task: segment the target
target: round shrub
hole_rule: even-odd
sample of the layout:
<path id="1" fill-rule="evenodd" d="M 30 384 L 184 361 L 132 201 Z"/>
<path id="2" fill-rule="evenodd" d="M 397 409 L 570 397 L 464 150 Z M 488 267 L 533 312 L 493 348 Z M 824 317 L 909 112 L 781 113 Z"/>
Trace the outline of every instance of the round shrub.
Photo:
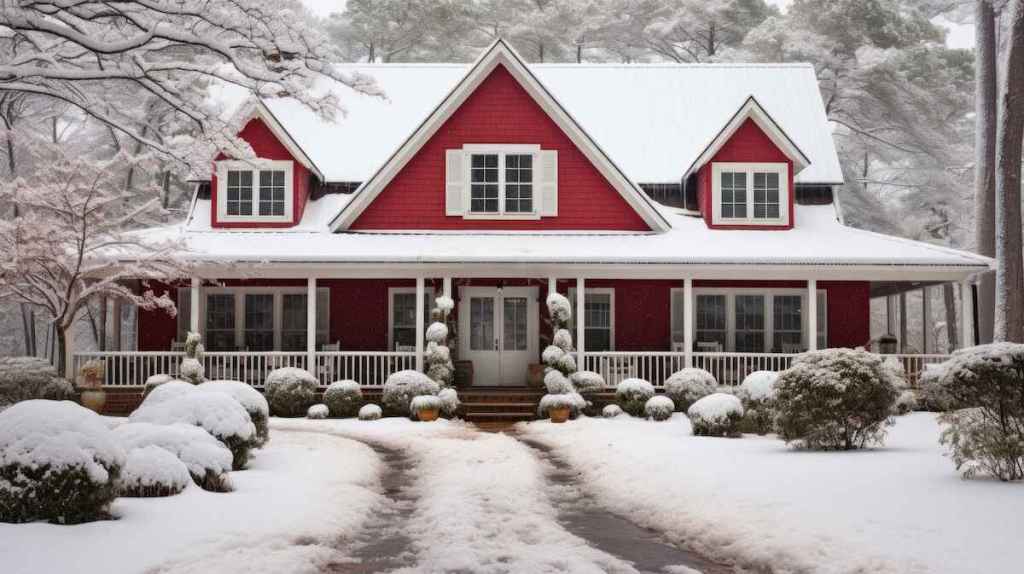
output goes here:
<path id="1" fill-rule="evenodd" d="M 919 403 L 926 410 L 938 412 L 948 411 L 952 408 L 953 399 L 947 393 L 942 383 L 942 379 L 946 372 L 945 363 L 938 364 L 926 364 L 919 378 L 918 385 L 920 390 Z"/>
<path id="2" fill-rule="evenodd" d="M 0 411 L 7 406 L 23 401 L 32 399 L 67 400 L 73 399 L 75 392 L 73 386 L 66 380 L 58 376 L 56 369 L 46 360 L 33 357 L 2 357 L 0 361 Z"/>
<path id="3" fill-rule="evenodd" d="M 630 415 L 639 417 L 644 416 L 644 407 L 647 401 L 654 396 L 655 392 L 653 385 L 645 380 L 637 378 L 629 378 L 620 382 L 616 388 L 616 401 L 621 408 Z"/>
<path id="4" fill-rule="evenodd" d="M 205 381 L 205 369 L 203 365 L 198 359 L 187 357 L 181 361 L 179 368 L 179 375 L 181 379 L 193 384 L 198 384 Z"/>
<path id="5" fill-rule="evenodd" d="M 329 406 L 322 404 L 314 404 L 308 408 L 306 416 L 308 419 L 319 420 L 326 419 L 330 414 Z"/>
<path id="6" fill-rule="evenodd" d="M 196 387 L 199 391 L 212 392 L 218 392 L 230 396 L 235 400 L 248 412 L 256 430 L 256 446 L 261 447 L 269 441 L 269 405 L 264 395 L 250 385 L 240 381 L 218 380 L 202 383 Z"/>
<path id="7" fill-rule="evenodd" d="M 607 404 L 602 410 L 602 416 L 606 418 L 613 418 L 625 414 L 621 407 L 616 404 Z"/>
<path id="8" fill-rule="evenodd" d="M 775 389 L 779 374 L 771 371 L 755 371 L 748 375 L 738 389 L 736 394 L 741 400 L 744 410 L 744 416 L 743 427 L 745 431 L 763 435 L 773 430 L 775 411 L 774 405 Z"/>
<path id="9" fill-rule="evenodd" d="M 671 399 L 666 396 L 661 395 L 652 397 L 645 403 L 644 410 L 645 416 L 655 421 L 661 421 L 668 420 L 672 415 L 675 410 L 675 405 Z"/>
<path id="10" fill-rule="evenodd" d="M 19 402 L 0 413 L 0 522 L 20 523 L 42 520 L 60 524 L 75 524 L 104 518 L 108 504 L 117 496 L 117 481 L 126 459 L 125 451 L 99 415 L 70 401 L 35 400 Z"/>
<path id="11" fill-rule="evenodd" d="M 421 372 L 414 370 L 403 370 L 390 375 L 386 381 L 383 389 L 382 400 L 384 407 L 397 414 L 407 416 L 411 415 L 410 404 L 413 398 L 422 395 L 435 395 L 441 390 L 437 383 Z"/>
<path id="12" fill-rule="evenodd" d="M 574 418 L 586 407 L 586 402 L 580 394 L 576 393 L 564 393 L 562 394 L 547 394 L 542 397 L 538 406 L 538 416 L 541 418 L 548 418 L 550 409 L 563 408 L 568 408 L 570 412 L 570 417 Z"/>
<path id="13" fill-rule="evenodd" d="M 134 497 L 163 497 L 177 494 L 184 490 L 192 481 L 188 468 L 172 453 L 156 445 L 151 445 L 130 450 L 118 481 L 118 489 L 121 496 Z"/>
<path id="14" fill-rule="evenodd" d="M 358 382 L 351 380 L 342 380 L 331 383 L 323 394 L 323 403 L 327 405 L 332 417 L 346 418 L 355 417 L 363 403 L 363 397 L 361 387 Z"/>
<path id="15" fill-rule="evenodd" d="M 147 406 L 161 404 L 193 392 L 197 387 L 191 383 L 179 380 L 172 380 L 160 384 L 151 389 L 145 396 L 141 406 Z"/>
<path id="16" fill-rule="evenodd" d="M 665 395 L 671 399 L 679 410 L 684 412 L 696 401 L 715 392 L 717 387 L 717 381 L 711 373 L 703 369 L 689 367 L 676 372 L 665 381 Z"/>
<path id="17" fill-rule="evenodd" d="M 225 492 L 231 489 L 227 473 L 232 470 L 233 454 L 223 443 L 202 428 L 186 423 L 160 424 L 137 422 L 130 422 L 115 428 L 113 432 L 122 445 L 129 450 L 152 446 L 157 446 L 175 455 L 186 467 L 193 481 L 204 490 L 216 492 Z"/>
<path id="18" fill-rule="evenodd" d="M 603 377 L 598 373 L 591 371 L 578 371 L 570 375 L 569 379 L 576 391 L 583 395 L 597 393 L 603 391 L 607 386 Z"/>
<path id="19" fill-rule="evenodd" d="M 733 395 L 724 393 L 714 393 L 696 401 L 687 411 L 687 415 L 691 423 L 694 436 L 736 437 L 740 435 L 740 427 L 744 412 L 740 399 Z"/>
<path id="20" fill-rule="evenodd" d="M 861 350 L 845 349 L 829 349 L 804 353 L 795 358 L 790 368 L 780 374 L 775 388 L 776 430 L 783 440 L 805 448 L 829 450 L 848 450 L 862 448 L 871 443 L 880 443 L 884 440 L 885 426 L 891 423 L 891 413 L 899 393 L 891 369 L 885 367 L 881 356 Z"/>
<path id="21" fill-rule="evenodd" d="M 169 382 L 175 380 L 173 376 L 166 374 L 155 374 L 148 377 L 144 385 L 143 399 L 147 398 L 155 388 Z"/>
<path id="22" fill-rule="evenodd" d="M 432 395 L 420 395 L 413 398 L 410 403 L 410 410 L 412 414 L 418 416 L 421 412 L 428 411 L 437 411 L 439 414 L 442 409 L 442 401 L 439 397 Z"/>
<path id="23" fill-rule="evenodd" d="M 898 397 L 895 403 L 894 412 L 899 415 L 906 415 L 918 409 L 918 402 L 916 392 L 909 390 L 904 390 Z"/>
<path id="24" fill-rule="evenodd" d="M 545 386 L 548 394 L 564 394 L 576 391 L 570 381 L 561 371 L 554 369 L 549 369 L 545 375 L 544 380 Z"/>
<path id="25" fill-rule="evenodd" d="M 438 397 L 441 401 L 441 411 L 442 415 L 448 418 L 454 417 L 458 414 L 458 410 L 461 404 L 456 390 L 452 388 L 447 388 L 439 390 Z"/>
<path id="26" fill-rule="evenodd" d="M 289 417 L 300 417 L 305 415 L 308 408 L 316 402 L 316 396 L 319 386 L 317 379 L 306 370 L 293 367 L 285 367 L 273 371 L 267 376 L 264 389 L 265 395 L 270 407 L 270 411 L 274 416 Z"/>
<path id="27" fill-rule="evenodd" d="M 358 415 L 359 420 L 368 421 L 372 421 L 380 419 L 382 415 L 382 410 L 380 406 L 370 403 L 372 404 L 367 404 L 360 408 Z"/>

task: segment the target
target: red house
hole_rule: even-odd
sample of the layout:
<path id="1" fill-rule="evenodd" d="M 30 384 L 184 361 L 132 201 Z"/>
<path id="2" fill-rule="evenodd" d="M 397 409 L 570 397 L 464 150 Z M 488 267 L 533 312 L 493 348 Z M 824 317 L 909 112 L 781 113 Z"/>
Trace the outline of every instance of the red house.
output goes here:
<path id="1" fill-rule="evenodd" d="M 345 65 L 376 77 L 390 98 L 353 97 L 345 101 L 350 113 L 335 123 L 325 122 L 292 101 L 265 100 L 245 104 L 241 135 L 260 157 L 256 162 L 219 157 L 197 190 L 187 222 L 152 233 L 181 235 L 205 278 L 175 286 L 180 315 L 141 314 L 138 350 L 171 356 L 189 329 L 204 334 L 209 376 L 245 377 L 259 386 L 267 369 L 287 363 L 307 367 L 326 383 L 345 377 L 378 387 L 390 372 L 422 363 L 424 330 L 435 295 L 450 294 L 456 302 L 453 352 L 472 386 L 524 386 L 551 332 L 543 302 L 552 289 L 567 295 L 577 308 L 575 338 L 583 366 L 602 373 L 610 385 L 627 376 L 642 376 L 657 384 L 682 365 L 704 366 L 734 385 L 750 370 L 783 368 L 793 354 L 810 348 L 868 346 L 870 298 L 947 282 L 966 282 L 992 265 L 985 257 L 843 226 L 837 207 L 841 172 L 813 70 L 809 65 L 628 65 L 528 64 L 500 40 L 471 65 Z M 970 305 L 964 304 L 964 340 L 970 340 Z"/>

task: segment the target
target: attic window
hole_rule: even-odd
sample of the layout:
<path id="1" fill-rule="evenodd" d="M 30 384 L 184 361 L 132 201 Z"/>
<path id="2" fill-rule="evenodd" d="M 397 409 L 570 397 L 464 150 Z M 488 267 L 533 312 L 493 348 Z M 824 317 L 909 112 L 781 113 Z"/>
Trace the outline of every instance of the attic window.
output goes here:
<path id="1" fill-rule="evenodd" d="M 217 210 L 218 220 L 228 222 L 287 222 L 292 220 L 292 185 L 293 161 L 273 161 L 259 160 L 255 162 L 231 161 L 218 161 L 217 174 Z"/>
<path id="2" fill-rule="evenodd" d="M 712 175 L 713 223 L 725 225 L 789 225 L 788 165 L 783 163 L 717 163 L 713 164 Z"/>
<path id="3" fill-rule="evenodd" d="M 543 150 L 536 144 L 466 144 L 463 148 L 446 150 L 446 214 L 461 216 L 467 219 L 537 219 L 543 216 L 557 216 L 557 151 Z"/>

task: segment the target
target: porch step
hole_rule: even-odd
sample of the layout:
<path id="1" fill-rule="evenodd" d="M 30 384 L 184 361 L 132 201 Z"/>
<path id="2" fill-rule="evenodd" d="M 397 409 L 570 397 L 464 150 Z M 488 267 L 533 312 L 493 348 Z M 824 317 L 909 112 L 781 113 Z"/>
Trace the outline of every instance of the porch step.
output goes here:
<path id="1" fill-rule="evenodd" d="M 476 423 L 510 423 L 528 421 L 534 420 L 536 417 L 535 413 L 520 413 L 498 412 L 467 412 L 464 416 L 464 421 Z"/>
<path id="2" fill-rule="evenodd" d="M 500 402 L 488 403 L 463 403 L 463 408 L 464 412 L 483 413 L 505 413 L 531 415 L 535 413 L 537 408 L 537 403 L 530 402 L 522 403 L 504 403 Z"/>

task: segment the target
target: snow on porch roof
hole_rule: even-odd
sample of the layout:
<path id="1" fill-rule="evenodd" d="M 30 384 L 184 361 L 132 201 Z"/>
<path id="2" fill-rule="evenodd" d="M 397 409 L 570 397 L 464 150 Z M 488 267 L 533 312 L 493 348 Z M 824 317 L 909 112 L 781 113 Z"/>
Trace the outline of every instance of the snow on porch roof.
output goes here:
<path id="1" fill-rule="evenodd" d="M 797 183 L 841 183 L 843 178 L 812 66 L 805 64 L 530 64 L 530 69 L 608 155 L 636 182 L 665 183 L 677 181 L 746 100 L 753 95 L 811 162 L 796 178 Z M 339 89 L 348 115 L 333 123 L 322 120 L 293 100 L 266 99 L 267 106 L 330 181 L 365 181 L 414 130 L 465 74 L 467 64 L 342 64 L 337 67 L 346 72 L 359 71 L 373 76 L 389 96 L 387 101 Z"/>

